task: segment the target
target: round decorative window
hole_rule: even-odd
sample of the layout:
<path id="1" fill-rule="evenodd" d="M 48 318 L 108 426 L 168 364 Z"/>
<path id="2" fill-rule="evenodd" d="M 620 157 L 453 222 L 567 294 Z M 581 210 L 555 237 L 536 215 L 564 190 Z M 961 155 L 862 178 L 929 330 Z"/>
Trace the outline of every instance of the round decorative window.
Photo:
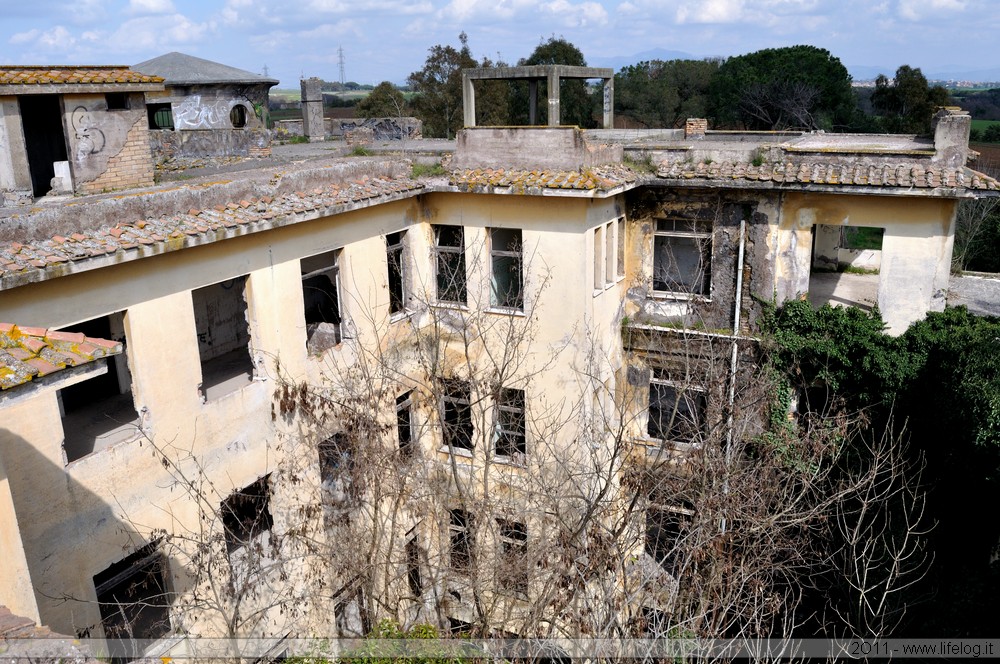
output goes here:
<path id="1" fill-rule="evenodd" d="M 231 123 L 234 128 L 242 128 L 246 126 L 247 120 L 247 110 L 245 105 L 239 104 L 233 106 L 230 113 L 230 119 Z"/>

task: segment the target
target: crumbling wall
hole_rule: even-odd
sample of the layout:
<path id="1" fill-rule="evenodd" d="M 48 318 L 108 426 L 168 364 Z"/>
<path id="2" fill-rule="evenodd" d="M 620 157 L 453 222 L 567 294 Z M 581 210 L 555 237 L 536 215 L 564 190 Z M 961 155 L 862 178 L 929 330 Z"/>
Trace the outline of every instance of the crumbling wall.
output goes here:
<path id="1" fill-rule="evenodd" d="M 154 172 L 149 145 L 149 135 L 145 117 L 141 116 L 136 119 L 126 135 L 121 149 L 107 159 L 103 172 L 90 181 L 81 181 L 77 175 L 77 191 L 81 193 L 96 193 L 102 191 L 151 186 L 154 182 Z"/>
<path id="2" fill-rule="evenodd" d="M 157 164 L 175 158 L 249 157 L 265 157 L 271 155 L 271 132 L 262 128 L 253 129 L 227 129 L 188 131 L 154 130 L 149 132 L 151 150 Z"/>
<path id="3" fill-rule="evenodd" d="M 152 184 L 152 164 L 149 151 L 147 122 L 142 94 L 130 92 L 126 109 L 108 111 L 106 95 L 97 94 L 64 96 L 64 111 L 63 121 L 67 139 L 68 156 L 76 192 L 90 193 Z"/>

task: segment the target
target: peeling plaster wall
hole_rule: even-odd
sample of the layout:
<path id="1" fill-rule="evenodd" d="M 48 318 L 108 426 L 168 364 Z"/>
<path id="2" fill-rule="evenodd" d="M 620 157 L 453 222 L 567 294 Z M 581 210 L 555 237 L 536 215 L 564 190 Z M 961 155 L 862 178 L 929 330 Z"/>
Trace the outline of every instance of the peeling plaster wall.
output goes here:
<path id="1" fill-rule="evenodd" d="M 8 205 L 22 203 L 30 203 L 32 199 L 32 186 L 17 97 L 11 96 L 0 96 L 0 205 Z"/>
<path id="2" fill-rule="evenodd" d="M 91 193 L 97 191 L 152 184 L 152 166 L 148 151 L 145 109 L 142 93 L 128 93 L 128 110 L 108 110 L 106 98 L 103 94 L 63 95 L 63 121 L 67 142 L 67 153 L 76 189 L 81 192 Z"/>

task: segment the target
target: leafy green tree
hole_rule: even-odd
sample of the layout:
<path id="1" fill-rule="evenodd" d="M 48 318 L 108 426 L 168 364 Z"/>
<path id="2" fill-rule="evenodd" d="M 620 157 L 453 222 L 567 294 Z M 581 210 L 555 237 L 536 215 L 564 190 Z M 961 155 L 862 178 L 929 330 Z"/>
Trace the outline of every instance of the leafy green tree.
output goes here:
<path id="1" fill-rule="evenodd" d="M 577 125 L 584 128 L 597 127 L 594 117 L 596 106 L 596 99 L 590 93 L 584 81 L 575 79 L 561 81 L 560 96 L 560 123 L 564 125 Z M 518 65 L 545 65 L 560 64 L 574 66 L 586 66 L 586 61 L 580 49 L 562 37 L 557 38 L 553 36 L 546 41 L 539 44 L 529 57 L 519 60 Z M 526 82 L 515 86 L 515 92 L 512 104 L 514 112 L 511 124 L 527 124 L 529 120 L 529 106 Z M 547 85 L 543 80 L 538 86 L 539 97 L 537 123 L 544 125 L 548 120 L 547 105 L 544 101 L 547 97 Z"/>
<path id="2" fill-rule="evenodd" d="M 436 45 L 431 47 L 423 68 L 409 75 L 408 83 L 416 93 L 413 103 L 416 116 L 423 121 L 423 134 L 428 137 L 452 138 L 463 125 L 461 69 L 472 68 L 478 64 L 471 54 L 466 33 L 462 32 L 459 36 L 461 47 L 457 49 L 451 46 Z"/>
<path id="3" fill-rule="evenodd" d="M 625 67 L 615 75 L 615 111 L 617 115 L 626 116 L 648 127 L 673 127 L 690 117 L 705 117 L 707 112 L 709 83 L 721 64 L 719 60 L 698 60 L 646 61 Z"/>
<path id="4" fill-rule="evenodd" d="M 1000 124 L 992 124 L 985 129 L 982 133 L 982 140 L 986 142 L 996 143 L 1000 143 Z"/>
<path id="5" fill-rule="evenodd" d="M 406 101 L 402 93 L 391 83 L 387 81 L 383 81 L 374 88 L 371 93 L 359 102 L 357 106 L 357 116 L 364 118 L 397 117 L 405 115 L 407 111 Z"/>
<path id="6" fill-rule="evenodd" d="M 763 130 L 793 128 L 824 129 L 831 130 L 850 126 L 855 114 L 856 102 L 851 86 L 851 78 L 843 64 L 827 50 L 806 45 L 768 49 L 727 59 L 716 73 L 710 86 L 710 114 L 718 126 Z"/>
<path id="7" fill-rule="evenodd" d="M 871 96 L 872 105 L 880 117 L 883 130 L 892 133 L 904 133 L 927 134 L 931 133 L 931 121 L 936 107 L 948 105 L 949 97 L 947 90 L 941 85 L 930 86 L 926 78 L 919 69 L 904 65 L 897 69 L 895 78 L 891 81 L 883 75 L 877 77 L 875 90 Z"/>

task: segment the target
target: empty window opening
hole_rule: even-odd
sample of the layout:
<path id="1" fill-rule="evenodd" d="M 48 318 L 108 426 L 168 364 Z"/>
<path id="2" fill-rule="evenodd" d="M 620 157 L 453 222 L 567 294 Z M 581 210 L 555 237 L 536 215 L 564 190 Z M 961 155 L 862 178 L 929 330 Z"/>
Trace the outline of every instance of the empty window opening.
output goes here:
<path id="1" fill-rule="evenodd" d="M 123 353 L 107 358 L 107 372 L 57 391 L 64 434 L 63 446 L 68 463 L 138 435 L 139 420 L 132 394 L 132 381 L 124 347 L 126 342 L 124 312 L 118 312 L 71 326 L 67 331 L 81 333 L 88 337 L 120 341 L 123 345 Z"/>
<path id="2" fill-rule="evenodd" d="M 522 234 L 520 229 L 490 229 L 491 258 L 491 306 L 519 310 L 523 308 Z"/>
<path id="3" fill-rule="evenodd" d="M 243 387 L 252 380 L 254 369 L 249 346 L 250 340 L 247 303 L 245 296 L 247 276 L 242 276 L 198 289 L 192 292 L 192 297 L 202 374 L 201 393 L 207 402 Z"/>
<path id="4" fill-rule="evenodd" d="M 647 638 L 669 638 L 672 634 L 670 630 L 671 624 L 669 618 L 669 613 L 649 607 L 643 606 L 641 610 L 640 636 Z"/>
<path id="5" fill-rule="evenodd" d="M 528 591 L 527 542 L 527 530 L 525 524 L 518 522 L 498 519 L 499 557 L 498 563 L 497 578 L 500 587 L 506 590 L 511 591 L 521 596 L 526 596 Z"/>
<path id="6" fill-rule="evenodd" d="M 142 655 L 139 641 L 157 640 L 165 636 L 171 631 L 169 609 L 173 596 L 167 589 L 166 581 L 168 577 L 166 557 L 152 542 L 118 562 L 113 564 L 93 577 L 104 632 L 111 660 L 117 662 L 129 661 Z"/>
<path id="7" fill-rule="evenodd" d="M 813 239 L 809 291 L 809 300 L 815 307 L 824 304 L 854 306 L 870 311 L 877 302 L 878 295 L 884 232 L 883 228 L 816 224 L 813 228 Z"/>
<path id="8" fill-rule="evenodd" d="M 648 437 L 676 443 L 689 444 L 700 442 L 705 418 L 706 400 L 706 393 L 698 388 L 677 384 L 654 377 L 650 380 L 647 431 Z"/>
<path id="9" fill-rule="evenodd" d="M 497 456 L 518 460 L 523 460 L 526 453 L 525 432 L 525 426 L 526 420 L 524 391 L 518 389 L 500 388 L 497 395 L 497 419 L 494 440 L 494 451 Z"/>
<path id="10" fill-rule="evenodd" d="M 616 239 L 616 225 L 612 222 L 605 225 L 605 250 L 604 255 L 605 259 L 604 274 L 604 285 L 607 286 L 614 282 L 616 275 L 615 271 L 616 269 L 615 263 L 617 246 Z"/>
<path id="11" fill-rule="evenodd" d="M 469 450 L 473 449 L 473 427 L 471 407 L 471 392 L 469 382 L 457 379 L 442 379 L 442 409 L 443 431 L 443 444 L 451 448 L 457 448 Z"/>
<path id="12" fill-rule="evenodd" d="M 464 509 L 452 509 L 449 515 L 449 559 L 451 568 L 455 571 L 461 573 L 467 573 L 471 571 L 473 564 L 473 531 L 472 516 Z"/>
<path id="13" fill-rule="evenodd" d="M 412 595 L 419 598 L 423 593 L 423 582 L 421 572 L 421 564 L 422 552 L 415 534 L 411 534 L 405 545 L 405 553 L 407 573 L 407 578 L 409 589 Z"/>
<path id="14" fill-rule="evenodd" d="M 172 112 L 172 108 L 170 103 L 151 103 L 146 105 L 148 124 L 149 129 L 154 130 L 174 130 L 174 124 Z"/>
<path id="15" fill-rule="evenodd" d="M 129 98 L 127 93 L 106 93 L 105 98 L 108 111 L 119 110 L 129 110 Z"/>
<path id="16" fill-rule="evenodd" d="M 246 126 L 248 118 L 247 107 L 242 104 L 235 104 L 230 111 L 230 121 L 233 127 L 238 129 Z"/>
<path id="17" fill-rule="evenodd" d="M 390 313 L 394 314 L 402 312 L 406 309 L 406 302 L 405 298 L 406 290 L 404 243 L 405 232 L 400 232 L 386 235 L 386 245 L 388 269 L 388 278 L 390 301 Z"/>
<path id="18" fill-rule="evenodd" d="M 242 489 L 233 493 L 223 501 L 220 507 L 228 553 L 232 553 L 256 542 L 262 545 L 258 540 L 263 533 L 270 532 L 273 523 L 269 505 L 270 501 L 269 475 L 265 475 L 253 483 Z"/>
<path id="19" fill-rule="evenodd" d="M 625 220 L 623 216 L 616 221 L 617 254 L 616 259 L 616 273 L 618 277 L 625 277 Z"/>
<path id="20" fill-rule="evenodd" d="M 646 509 L 646 529 L 644 547 L 644 551 L 666 570 L 672 574 L 676 574 L 681 557 L 681 548 L 684 536 L 689 528 L 693 514 L 691 510 L 679 507 L 658 507 L 652 506 Z"/>
<path id="21" fill-rule="evenodd" d="M 466 304 L 467 298 L 464 228 L 460 226 L 445 226 L 435 225 L 433 229 L 435 237 L 435 259 L 437 300 L 444 303 Z"/>
<path id="22" fill-rule="evenodd" d="M 653 251 L 653 292 L 668 294 L 710 296 L 711 284 L 711 258 L 712 246 L 711 223 L 694 220 L 661 218 L 656 220 Z"/>
<path id="23" fill-rule="evenodd" d="M 603 267 L 604 269 L 604 260 L 603 256 L 604 246 L 603 238 L 604 234 L 604 230 L 603 226 L 599 226 L 594 230 L 593 281 L 593 286 L 595 290 L 599 290 L 603 288 L 604 284 Z"/>
<path id="24" fill-rule="evenodd" d="M 340 343 L 344 337 L 342 309 L 340 265 L 341 250 L 335 250 L 300 260 L 308 350 L 313 353 L 319 353 Z"/>
<path id="25" fill-rule="evenodd" d="M 411 455 L 414 450 L 412 412 L 412 391 L 409 391 L 396 398 L 396 422 L 397 436 L 400 450 L 407 455 Z"/>
<path id="26" fill-rule="evenodd" d="M 351 439 L 345 434 L 339 432 L 320 442 L 318 448 L 321 488 L 324 505 L 345 506 L 356 487 L 353 481 L 355 454 Z"/>
<path id="27" fill-rule="evenodd" d="M 450 636 L 457 637 L 465 636 L 466 637 L 470 636 L 473 632 L 474 625 L 472 623 L 451 617 L 448 617 L 448 632 Z"/>

